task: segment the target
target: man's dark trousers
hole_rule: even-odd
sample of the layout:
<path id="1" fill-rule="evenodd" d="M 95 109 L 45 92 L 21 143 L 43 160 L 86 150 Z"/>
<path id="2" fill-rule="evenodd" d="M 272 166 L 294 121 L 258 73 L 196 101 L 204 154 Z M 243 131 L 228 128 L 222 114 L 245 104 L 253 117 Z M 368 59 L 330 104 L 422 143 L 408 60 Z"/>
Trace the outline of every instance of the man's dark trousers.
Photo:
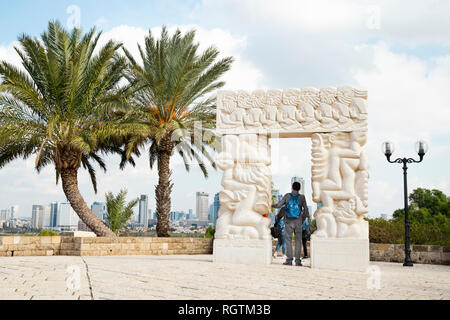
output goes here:
<path id="1" fill-rule="evenodd" d="M 293 257 L 292 239 L 292 235 L 295 234 L 295 262 L 300 264 L 301 260 L 300 257 L 301 253 L 302 239 L 302 220 L 301 216 L 298 218 L 285 218 L 285 236 L 287 251 L 287 258 L 286 262 L 292 263 Z"/>

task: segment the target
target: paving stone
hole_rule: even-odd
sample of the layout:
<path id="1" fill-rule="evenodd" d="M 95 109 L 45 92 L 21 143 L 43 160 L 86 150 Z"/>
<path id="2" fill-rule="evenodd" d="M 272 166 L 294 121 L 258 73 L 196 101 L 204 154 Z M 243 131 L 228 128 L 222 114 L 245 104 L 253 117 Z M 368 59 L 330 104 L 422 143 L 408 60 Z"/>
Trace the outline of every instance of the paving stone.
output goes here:
<path id="1" fill-rule="evenodd" d="M 91 293 L 95 299 L 234 299 L 365 299 L 450 299 L 450 267 L 441 265 L 425 265 L 417 264 L 412 268 L 404 268 L 401 263 L 371 262 L 372 266 L 378 267 L 380 272 L 380 289 L 370 289 L 367 285 L 370 274 L 353 272 L 342 272 L 309 268 L 309 259 L 304 260 L 304 267 L 282 266 L 283 259 L 275 259 L 271 265 L 257 266 L 226 264 L 216 264 L 212 262 L 212 255 L 177 255 L 173 256 L 96 256 L 82 257 L 59 256 L 37 257 L 0 257 L 0 299 L 58 299 L 91 300 Z M 66 283 L 67 276 L 66 267 L 74 264 L 80 268 L 80 290 L 73 292 L 68 289 Z M 88 266 L 90 283 L 87 277 L 85 262 Z"/>

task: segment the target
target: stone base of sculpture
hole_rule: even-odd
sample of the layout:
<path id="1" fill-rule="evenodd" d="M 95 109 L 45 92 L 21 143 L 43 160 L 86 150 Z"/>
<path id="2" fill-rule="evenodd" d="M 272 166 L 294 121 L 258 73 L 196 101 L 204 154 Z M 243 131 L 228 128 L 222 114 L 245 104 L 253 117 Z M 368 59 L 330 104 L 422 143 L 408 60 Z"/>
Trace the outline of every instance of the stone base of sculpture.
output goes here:
<path id="1" fill-rule="evenodd" d="M 369 239 L 322 238 L 312 237 L 310 242 L 311 250 L 311 268 L 327 269 L 343 271 L 350 271 L 365 272 L 369 264 L 370 256 Z"/>
<path id="2" fill-rule="evenodd" d="M 213 246 L 213 261 L 219 263 L 234 263 L 254 265 L 269 265 L 272 261 L 272 240 L 258 240 L 250 239 L 252 240 L 236 239 L 215 239 Z"/>

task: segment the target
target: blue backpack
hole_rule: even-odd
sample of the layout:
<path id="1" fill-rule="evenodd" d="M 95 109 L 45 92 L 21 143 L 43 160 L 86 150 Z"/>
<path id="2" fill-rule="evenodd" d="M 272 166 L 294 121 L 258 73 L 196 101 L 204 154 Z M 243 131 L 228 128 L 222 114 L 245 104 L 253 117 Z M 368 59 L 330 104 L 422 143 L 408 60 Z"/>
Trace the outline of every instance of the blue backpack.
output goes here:
<path id="1" fill-rule="evenodd" d="M 289 218 L 297 218 L 300 216 L 301 210 L 299 206 L 298 200 L 299 194 L 296 196 L 294 196 L 291 192 L 290 197 L 290 198 L 286 206 L 285 207 L 286 217 Z"/>

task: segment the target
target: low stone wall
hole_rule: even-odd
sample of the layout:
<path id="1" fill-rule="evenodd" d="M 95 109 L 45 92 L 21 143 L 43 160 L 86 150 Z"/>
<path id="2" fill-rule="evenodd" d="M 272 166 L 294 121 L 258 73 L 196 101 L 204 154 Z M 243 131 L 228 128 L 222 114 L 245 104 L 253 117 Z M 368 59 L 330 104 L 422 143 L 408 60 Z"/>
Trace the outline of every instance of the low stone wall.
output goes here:
<path id="1" fill-rule="evenodd" d="M 82 256 L 131 255 L 161 255 L 184 254 L 212 254 L 212 239 L 204 238 L 167 238 L 145 237 L 126 237 L 110 238 L 94 237 L 96 238 L 58 236 L 38 237 L 11 236 L 9 237 L 0 237 L 0 256 L 46 256 L 59 255 Z"/>
<path id="2" fill-rule="evenodd" d="M 411 259 L 413 263 L 435 264 L 450 265 L 450 247 L 427 245 L 411 245 Z M 371 261 L 401 262 L 404 262 L 405 253 L 404 255 L 405 245 L 403 244 L 388 244 L 370 243 L 370 257 Z"/>
<path id="3" fill-rule="evenodd" d="M 0 257 L 5 256 L 49 256 L 60 255 L 83 256 L 130 255 L 165 255 L 188 254 L 212 254 L 213 246 L 213 238 L 168 238 L 146 237 L 123 237 L 113 238 L 91 237 L 47 236 L 34 237 L 22 236 L 1 236 L 0 241 Z M 439 264 L 450 265 L 450 247 L 422 245 L 411 245 L 411 256 L 413 263 Z M 404 244 L 384 244 L 370 243 L 370 261 L 404 262 Z M 278 241 L 273 240 L 273 252 Z M 308 254 L 310 256 L 309 242 L 307 242 Z M 283 253 L 280 248 L 279 254 Z"/>
<path id="4" fill-rule="evenodd" d="M 36 236 L 32 237 L 24 236 L 2 236 L 0 239 L 0 256 L 51 256 L 60 254 L 61 246 L 61 236 L 44 236 L 40 237 Z"/>

